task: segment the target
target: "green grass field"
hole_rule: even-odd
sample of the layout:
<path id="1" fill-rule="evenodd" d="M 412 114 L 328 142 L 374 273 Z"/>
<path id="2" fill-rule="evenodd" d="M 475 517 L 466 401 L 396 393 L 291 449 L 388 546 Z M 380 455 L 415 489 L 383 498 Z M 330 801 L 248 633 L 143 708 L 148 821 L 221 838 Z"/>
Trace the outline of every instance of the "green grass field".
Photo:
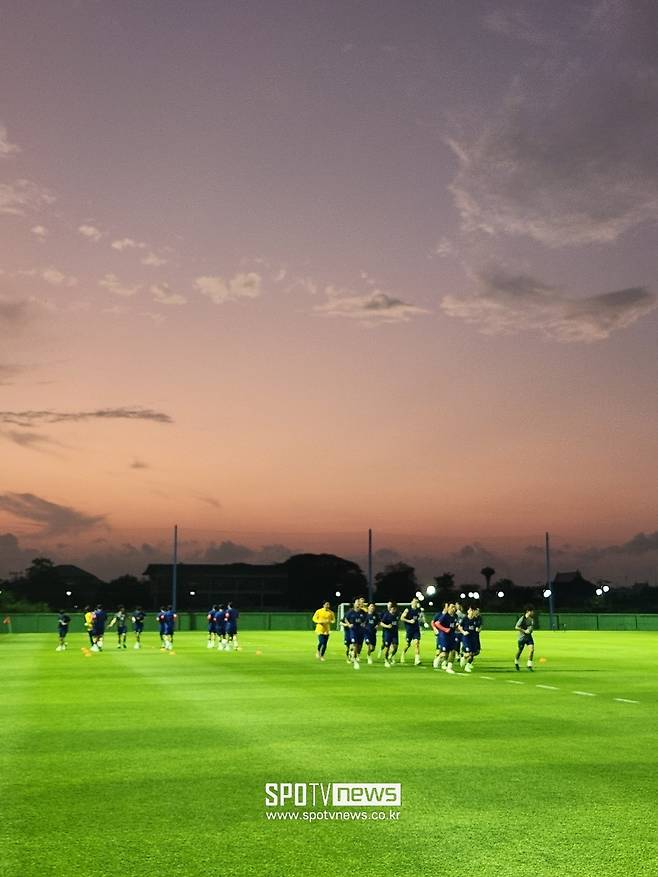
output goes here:
<path id="1" fill-rule="evenodd" d="M 29 876 L 105 875 L 206 877 L 210 875 L 402 875 L 467 874 L 479 877 L 595 875 L 656 874 L 658 858 L 655 813 L 658 802 L 658 633 L 538 632 L 535 673 L 513 671 L 514 633 L 483 632 L 483 653 L 474 674 L 450 676 L 431 668 L 433 636 L 423 638 L 423 666 L 365 667 L 357 672 L 345 663 L 339 635 L 333 633 L 324 665 L 314 660 L 314 633 L 244 633 L 239 653 L 207 651 L 203 633 L 177 634 L 174 654 L 160 652 L 156 633 L 145 634 L 143 650 L 115 651 L 115 636 L 108 635 L 104 654 L 84 654 L 84 634 L 71 633 L 67 652 L 55 653 L 56 636 L 24 634 L 0 636 L 2 821 L 1 874 Z M 267 782 L 349 782 L 402 782 L 399 819 L 365 820 L 271 821 L 266 816 L 264 787 Z"/>

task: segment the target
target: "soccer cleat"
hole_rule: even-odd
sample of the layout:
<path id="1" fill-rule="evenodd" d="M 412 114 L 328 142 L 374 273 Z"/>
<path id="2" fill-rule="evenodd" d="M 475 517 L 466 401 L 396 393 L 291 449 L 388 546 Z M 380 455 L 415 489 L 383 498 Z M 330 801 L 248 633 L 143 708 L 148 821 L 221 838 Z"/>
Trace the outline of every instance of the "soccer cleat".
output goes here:
<path id="1" fill-rule="evenodd" d="M 435 657 L 433 661 L 433 667 L 434 669 L 438 669 L 440 661 L 441 660 L 437 657 Z"/>
<path id="2" fill-rule="evenodd" d="M 355 670 L 359 670 L 360 669 L 360 665 L 358 660 L 355 660 L 353 664 Z"/>
<path id="3" fill-rule="evenodd" d="M 421 659 L 419 655 L 416 655 L 414 659 L 414 665 L 416 666 L 420 665 L 421 661 Z"/>
<path id="4" fill-rule="evenodd" d="M 467 673 L 471 673 L 472 671 L 472 665 L 470 664 L 466 664 L 464 668 L 465 672 Z"/>
<path id="5" fill-rule="evenodd" d="M 388 660 L 385 659 L 384 662 L 384 667 L 386 668 L 390 668 L 391 665 Z"/>
<path id="6" fill-rule="evenodd" d="M 372 657 L 368 656 L 367 660 L 367 664 L 369 665 L 373 665 L 373 661 Z"/>
<path id="7" fill-rule="evenodd" d="M 518 663 L 516 661 L 514 665 L 516 671 L 520 671 L 520 668 Z"/>
<path id="8" fill-rule="evenodd" d="M 321 662 L 324 662 L 325 660 L 324 656 L 321 656 L 320 659 Z"/>
<path id="9" fill-rule="evenodd" d="M 95 644 L 91 646 L 91 651 L 97 652 L 99 651 L 99 647 Z"/>
<path id="10" fill-rule="evenodd" d="M 452 664 L 448 664 L 445 669 L 445 672 L 449 674 L 455 674 L 455 672 L 451 665 Z"/>
<path id="11" fill-rule="evenodd" d="M 210 649 L 214 648 L 213 647 L 213 645 L 212 641 L 208 640 L 207 644 L 207 648 Z"/>

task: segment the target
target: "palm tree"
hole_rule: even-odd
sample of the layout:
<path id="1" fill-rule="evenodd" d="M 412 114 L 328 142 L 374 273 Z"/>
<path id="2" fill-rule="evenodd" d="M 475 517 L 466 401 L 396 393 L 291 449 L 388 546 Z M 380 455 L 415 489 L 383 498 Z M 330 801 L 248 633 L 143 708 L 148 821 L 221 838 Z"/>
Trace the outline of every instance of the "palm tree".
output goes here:
<path id="1" fill-rule="evenodd" d="M 489 589 L 491 580 L 494 575 L 495 575 L 496 571 L 491 567 L 487 566 L 481 569 L 481 573 L 484 577 L 486 581 L 486 588 Z"/>

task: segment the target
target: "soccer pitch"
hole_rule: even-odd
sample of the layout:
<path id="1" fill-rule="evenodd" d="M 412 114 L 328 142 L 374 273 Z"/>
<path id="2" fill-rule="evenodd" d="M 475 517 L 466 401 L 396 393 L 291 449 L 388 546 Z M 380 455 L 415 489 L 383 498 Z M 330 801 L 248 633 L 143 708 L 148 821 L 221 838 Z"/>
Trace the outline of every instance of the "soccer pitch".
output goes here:
<path id="1" fill-rule="evenodd" d="M 421 650 L 424 664 L 384 668 L 381 661 L 356 671 L 346 663 L 340 634 L 332 633 L 325 664 L 316 661 L 314 633 L 245 632 L 236 653 L 208 651 L 203 632 L 176 634 L 174 653 L 160 652 L 157 633 L 144 634 L 142 651 L 117 651 L 111 633 L 102 654 L 88 654 L 84 635 L 71 633 L 67 652 L 55 653 L 56 636 L 24 634 L 1 637 L 2 725 L 0 733 L 2 837 L 0 873 L 10 875 L 101 875 L 206 877 L 210 875 L 424 875 L 448 873 L 498 877 L 533 875 L 620 875 L 639 868 L 644 874 L 658 874 L 658 846 L 654 816 L 658 802 L 657 701 L 658 636 L 654 633 L 538 632 L 534 672 L 514 672 L 515 633 L 482 631 L 483 652 L 471 676 L 432 670 L 434 636 L 424 635 Z M 401 783 L 400 807 L 353 807 L 309 806 L 266 807 L 266 783 L 303 785 L 345 783 Z"/>

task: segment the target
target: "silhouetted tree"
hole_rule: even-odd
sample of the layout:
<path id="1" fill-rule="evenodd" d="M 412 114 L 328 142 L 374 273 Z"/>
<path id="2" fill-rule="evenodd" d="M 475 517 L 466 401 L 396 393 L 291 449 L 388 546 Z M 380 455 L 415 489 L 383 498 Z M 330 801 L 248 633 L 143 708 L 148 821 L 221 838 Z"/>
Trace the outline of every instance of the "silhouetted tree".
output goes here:
<path id="1" fill-rule="evenodd" d="M 455 574 L 451 572 L 444 572 L 439 576 L 434 577 L 437 589 L 451 591 L 454 587 Z"/>
<path id="2" fill-rule="evenodd" d="M 323 601 L 328 600 L 334 605 L 339 602 L 348 602 L 360 595 L 367 596 L 367 580 L 360 568 L 356 563 L 331 554 L 303 554 L 290 557 L 284 564 L 288 574 L 288 601 L 290 610 L 307 611 L 316 609 Z M 337 590 L 342 594 L 338 599 L 335 595 Z"/>
<path id="3" fill-rule="evenodd" d="M 377 599 L 381 602 L 391 600 L 399 602 L 409 602 L 419 588 L 419 584 L 415 574 L 415 568 L 403 562 L 397 562 L 386 566 L 383 570 L 375 576 Z"/>
<path id="4" fill-rule="evenodd" d="M 27 600 L 31 602 L 45 603 L 54 609 L 59 608 L 65 604 L 65 586 L 52 560 L 46 557 L 38 557 L 33 559 L 30 565 L 25 571 L 25 575 L 12 583 L 12 588 L 18 600 Z"/>
<path id="5" fill-rule="evenodd" d="M 496 572 L 493 568 L 489 566 L 485 566 L 480 572 L 484 576 L 486 584 L 486 588 L 489 589 L 491 580 L 493 576 L 494 576 Z"/>

